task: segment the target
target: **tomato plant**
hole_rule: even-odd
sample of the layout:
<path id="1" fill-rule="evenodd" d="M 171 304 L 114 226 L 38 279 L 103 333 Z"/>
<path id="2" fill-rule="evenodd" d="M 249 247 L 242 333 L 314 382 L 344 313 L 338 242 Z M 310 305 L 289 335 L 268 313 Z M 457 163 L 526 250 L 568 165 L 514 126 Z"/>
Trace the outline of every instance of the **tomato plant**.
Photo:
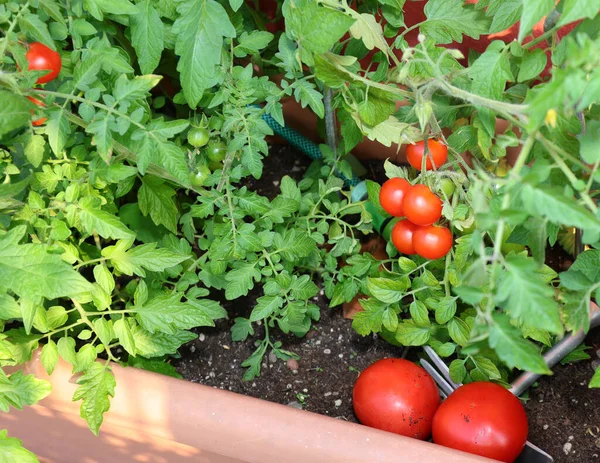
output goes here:
<path id="1" fill-rule="evenodd" d="M 451 249 L 453 241 L 452 234 L 447 227 L 428 226 L 420 227 L 414 231 L 412 238 L 412 243 L 415 253 L 427 259 L 438 259 L 445 256 Z"/>
<path id="2" fill-rule="evenodd" d="M 504 387 L 493 383 L 483 382 L 474 382 L 459 387 L 441 404 L 433 419 L 433 441 L 438 444 L 508 463 L 512 463 L 522 451 L 528 436 L 528 423 L 525 411 L 520 401 Z"/>
<path id="3" fill-rule="evenodd" d="M 403 204 L 403 199 L 406 192 L 410 188 L 410 184 L 404 178 L 391 178 L 382 185 L 379 197 L 379 201 L 384 210 L 391 215 L 396 217 L 400 217 L 404 215 Z"/>
<path id="4" fill-rule="evenodd" d="M 362 424 L 406 436 L 424 440 L 428 438 L 431 432 L 432 420 L 440 402 L 439 393 L 434 381 L 424 369 L 408 360 L 388 358 L 376 362 L 364 370 L 360 375 L 354 386 L 353 393 L 353 404 L 356 415 Z"/>
<path id="5" fill-rule="evenodd" d="M 425 142 L 421 141 L 408 145 L 406 149 L 406 156 L 408 161 L 411 166 L 418 170 L 422 170 L 423 166 L 423 157 L 425 156 L 425 170 L 439 169 L 447 161 L 448 155 L 448 150 L 447 146 L 433 139 L 429 139 L 427 142 L 427 154 L 425 151 Z"/>
<path id="6" fill-rule="evenodd" d="M 420 227 L 407 220 L 399 220 L 393 228 L 391 234 L 391 239 L 397 250 L 403 254 L 411 255 L 416 253 L 413 243 L 413 233 Z"/>
<path id="7" fill-rule="evenodd" d="M 28 63 L 28 70 L 33 71 L 49 71 L 37 79 L 36 83 L 41 84 L 49 82 L 55 79 L 58 75 L 62 66 L 62 61 L 59 53 L 43 44 L 38 42 L 34 42 L 29 45 L 29 48 L 25 56 Z"/>
<path id="8" fill-rule="evenodd" d="M 204 146 L 208 143 L 210 137 L 208 129 L 198 127 L 194 127 L 188 132 L 187 139 L 189 144 L 196 148 L 200 148 Z"/>
<path id="9" fill-rule="evenodd" d="M 433 224 L 441 218 L 442 212 L 442 202 L 439 197 L 434 194 L 426 185 L 421 184 L 417 184 L 408 189 L 404 195 L 403 203 L 403 210 L 406 218 L 416 225 L 425 226 Z"/>

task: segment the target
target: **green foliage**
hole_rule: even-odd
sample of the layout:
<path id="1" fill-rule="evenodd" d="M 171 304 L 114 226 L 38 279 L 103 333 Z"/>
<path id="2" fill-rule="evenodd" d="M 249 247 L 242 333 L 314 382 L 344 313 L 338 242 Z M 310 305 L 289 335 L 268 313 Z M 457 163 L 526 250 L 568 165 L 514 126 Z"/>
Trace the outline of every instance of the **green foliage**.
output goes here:
<path id="1" fill-rule="evenodd" d="M 271 337 L 274 330 L 303 337 L 320 318 L 319 307 L 311 302 L 321 288 L 333 307 L 363 295 L 353 326 L 362 336 L 375 332 L 396 345 L 430 345 L 444 357 L 452 357 L 451 372 L 456 381 L 508 380 L 511 367 L 549 373 L 540 352 L 565 331 L 589 328 L 589 302 L 600 295 L 599 266 L 598 157 L 600 65 L 598 2 L 482 1 L 474 5 L 455 0 L 430 0 L 425 7 L 426 20 L 419 24 L 419 42 L 408 46 L 401 1 L 348 3 L 331 0 L 280 1 L 286 29 L 272 33 L 264 30 L 265 16 L 249 2 L 217 0 L 40 2 L 8 0 L 0 9 L 0 160 L 0 365 L 22 365 L 40 345 L 43 366 L 50 374 L 62 359 L 81 375 L 75 397 L 92 431 L 97 433 L 116 389 L 110 361 L 177 376 L 165 359 L 195 337 L 193 329 L 229 316 L 217 300 L 253 305 L 233 321 L 232 340 L 254 342 L 257 350 L 244 362 L 246 381 L 257 376 L 267 351 L 284 360 L 297 356 Z M 418 179 L 440 192 L 440 179 L 450 179 L 457 189 L 444 203 L 443 215 L 455 231 L 455 246 L 447 259 L 433 261 L 391 253 L 384 262 L 360 251 L 360 236 L 371 232 L 372 208 L 353 201 L 338 173 L 352 173 L 343 156 L 365 137 L 389 146 L 442 135 L 449 128 L 450 161 L 438 171 L 422 173 Z M 263 115 L 284 123 L 282 99 L 291 97 L 320 117 L 325 117 L 324 89 L 334 89 L 332 105 L 339 117 L 343 141 L 335 154 L 327 147 L 300 182 L 284 175 L 278 194 L 268 198 L 249 188 L 250 177 L 261 178 L 271 130 Z M 560 277 L 544 264 L 546 244 L 560 239 L 567 227 L 581 227 L 587 249 Z M 60 52 L 63 65 L 59 77 L 40 88 L 35 83 L 39 73 L 27 71 L 26 44 L 37 40 Z M 17 373 L 5 376 L 4 409 L 32 404 L 47 394 L 47 384 Z M 465 57 L 445 45 L 503 30 L 520 20 L 519 43 L 492 42 L 484 52 Z M 538 51 L 526 39 L 537 21 L 546 14 L 549 37 L 563 24 L 585 20 L 552 48 L 543 38 Z M 212 143 L 198 149 L 187 143 L 188 130 L 200 126 L 208 131 Z M 212 162 L 207 149 L 219 141 L 226 146 L 223 163 Z M 508 175 L 502 175 L 508 147 L 522 148 Z M 414 173 L 386 163 L 386 174 L 414 179 Z M 495 134 L 497 118 L 509 125 L 505 134 Z M 31 126 L 32 112 L 48 119 L 42 125 Z M 371 50 L 376 52 L 366 69 L 359 60 Z M 1 441 L 16 452 L 17 442 L 3 435 Z M 473 158 L 469 167 L 458 154 L 468 150 Z M 379 194 L 376 184 L 367 185 L 371 201 Z M 539 77 L 548 62 L 553 65 L 550 77 Z M 45 106 L 34 106 L 26 97 L 38 98 Z"/>

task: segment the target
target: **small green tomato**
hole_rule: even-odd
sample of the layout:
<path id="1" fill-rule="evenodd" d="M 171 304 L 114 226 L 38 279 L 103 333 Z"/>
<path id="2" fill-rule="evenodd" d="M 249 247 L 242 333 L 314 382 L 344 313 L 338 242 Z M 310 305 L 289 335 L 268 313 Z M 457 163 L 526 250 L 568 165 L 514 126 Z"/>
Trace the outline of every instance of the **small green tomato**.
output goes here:
<path id="1" fill-rule="evenodd" d="M 208 142 L 210 137 L 207 129 L 198 127 L 194 127 L 188 132 L 187 139 L 189 144 L 196 148 L 204 147 Z"/>
<path id="2" fill-rule="evenodd" d="M 211 161 L 218 162 L 223 161 L 226 155 L 227 151 L 227 146 L 222 142 L 216 142 L 210 144 L 207 149 L 207 153 L 208 157 Z"/>
<path id="3" fill-rule="evenodd" d="M 211 174 L 210 169 L 205 165 L 199 165 L 197 173 L 190 173 L 190 181 L 192 186 L 196 188 L 201 187 L 204 185 L 207 179 Z"/>

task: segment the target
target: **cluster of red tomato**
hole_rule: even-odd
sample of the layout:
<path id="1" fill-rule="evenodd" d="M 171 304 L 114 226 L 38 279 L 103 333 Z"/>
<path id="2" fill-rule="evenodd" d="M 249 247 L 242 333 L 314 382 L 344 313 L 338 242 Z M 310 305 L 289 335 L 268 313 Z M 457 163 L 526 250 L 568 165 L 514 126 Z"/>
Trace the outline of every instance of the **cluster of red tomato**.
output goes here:
<path id="1" fill-rule="evenodd" d="M 62 65 L 60 54 L 41 43 L 35 42 L 30 44 L 26 57 L 29 71 L 49 71 L 36 80 L 36 84 L 43 84 L 51 81 L 57 77 L 61 69 Z M 46 105 L 41 101 L 33 97 L 29 96 L 27 98 L 36 105 L 43 108 Z M 32 121 L 32 126 L 39 126 L 46 122 L 47 118 L 43 117 Z"/>
<path id="2" fill-rule="evenodd" d="M 400 253 L 409 255 L 417 254 L 427 259 L 438 259 L 446 255 L 451 249 L 453 242 L 452 234 L 448 228 L 433 225 L 441 218 L 443 204 L 441 200 L 428 186 L 421 184 L 412 185 L 405 179 L 396 177 L 388 180 L 382 185 L 379 197 L 380 204 L 386 212 L 395 217 L 406 217 L 393 227 L 391 237 L 393 243 Z M 414 168 L 430 170 L 438 168 L 446 162 L 448 155 L 448 151 L 446 146 L 434 140 L 428 140 L 427 156 L 425 153 L 425 143 L 421 141 L 413 145 L 408 146 L 406 152 L 408 161 Z"/>
<path id="3" fill-rule="evenodd" d="M 424 440 L 432 436 L 434 443 L 456 449 L 509 463 L 513 462 L 521 452 L 527 440 L 528 426 L 526 413 L 520 401 L 506 389 L 498 384 L 486 382 L 474 382 L 458 387 L 440 406 L 440 396 L 433 378 L 421 367 L 405 359 L 384 359 L 376 362 L 363 371 L 356 382 L 353 392 L 353 406 L 358 419 L 365 425 L 406 436 Z"/>

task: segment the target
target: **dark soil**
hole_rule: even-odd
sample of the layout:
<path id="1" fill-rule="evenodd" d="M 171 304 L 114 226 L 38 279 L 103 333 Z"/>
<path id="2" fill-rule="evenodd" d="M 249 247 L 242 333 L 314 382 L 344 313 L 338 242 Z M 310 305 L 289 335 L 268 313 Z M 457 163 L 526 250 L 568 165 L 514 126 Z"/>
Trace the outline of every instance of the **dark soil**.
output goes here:
<path id="1" fill-rule="evenodd" d="M 248 316 L 256 297 L 262 295 L 257 292 L 244 299 L 225 304 L 231 318 L 217 322 L 216 328 L 198 330 L 199 338 L 181 348 L 181 358 L 173 361 L 174 366 L 187 380 L 295 407 L 349 421 L 356 422 L 352 406 L 352 387 L 360 371 L 380 358 L 401 356 L 405 352 L 375 336 L 361 337 L 353 331 L 350 320 L 343 319 L 340 308 L 331 309 L 322 294 L 314 299 L 321 309 L 321 320 L 302 340 L 276 332 L 275 337 L 283 342 L 285 348 L 298 354 L 301 358 L 296 365 L 277 360 L 273 354 L 264 356 L 260 377 L 247 383 L 242 380 L 244 370 L 240 364 L 255 350 L 251 342 L 235 343 L 231 341 L 230 328 L 236 316 Z M 600 391 L 586 387 L 596 367 L 600 362 L 600 328 L 588 336 L 590 360 L 554 368 L 554 376 L 542 378 L 536 387 L 531 389 L 530 398 L 526 404 L 530 427 L 530 440 L 553 456 L 556 463 L 600 461 Z M 271 154 L 265 161 L 264 175 L 259 181 L 252 181 L 247 186 L 271 198 L 278 193 L 281 176 L 287 174 L 299 180 L 310 162 L 308 158 L 285 146 L 272 146 Z M 572 259 L 559 248 L 549 250 L 548 257 L 552 267 L 558 270 L 569 264 Z M 381 176 L 381 162 L 366 166 L 374 178 Z M 257 331 L 254 338 L 259 340 L 262 333 Z M 410 357 L 416 355 L 417 349 L 412 349 Z"/>

